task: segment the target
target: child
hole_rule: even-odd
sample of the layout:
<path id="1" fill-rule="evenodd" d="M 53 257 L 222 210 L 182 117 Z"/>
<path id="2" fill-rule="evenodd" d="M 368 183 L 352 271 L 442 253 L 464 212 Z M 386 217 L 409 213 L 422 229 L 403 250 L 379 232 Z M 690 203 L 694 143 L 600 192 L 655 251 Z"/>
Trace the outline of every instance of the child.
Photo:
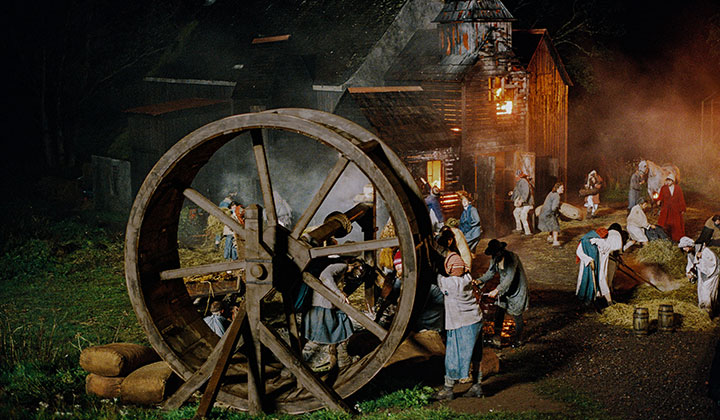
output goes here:
<path id="1" fill-rule="evenodd" d="M 467 377 L 470 370 L 471 360 L 476 359 L 475 368 L 475 384 L 463 395 L 467 397 L 479 397 L 483 395 L 481 384 L 483 374 L 479 368 L 479 359 L 482 355 L 482 341 L 481 337 L 482 325 L 482 314 L 478 304 L 472 292 L 472 279 L 469 273 L 469 268 L 459 255 L 454 236 L 450 230 L 444 230 L 437 242 L 449 250 L 444 263 L 445 275 L 438 274 L 438 286 L 444 295 L 445 319 L 445 327 L 447 332 L 444 388 L 435 396 L 440 400 L 449 400 L 454 398 L 453 389 L 454 384 L 459 380 Z M 476 350 L 476 342 L 480 345 Z"/>

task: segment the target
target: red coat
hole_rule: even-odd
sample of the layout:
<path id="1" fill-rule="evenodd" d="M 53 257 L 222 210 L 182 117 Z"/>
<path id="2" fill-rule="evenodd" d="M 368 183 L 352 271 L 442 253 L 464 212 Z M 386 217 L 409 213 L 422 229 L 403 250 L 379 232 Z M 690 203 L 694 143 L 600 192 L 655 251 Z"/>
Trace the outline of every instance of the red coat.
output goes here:
<path id="1" fill-rule="evenodd" d="M 660 190 L 658 200 L 661 201 L 661 209 L 657 224 L 663 228 L 668 234 L 672 240 L 677 242 L 685 233 L 683 214 L 686 210 L 686 205 L 682 190 L 679 185 L 675 184 L 674 189 L 674 194 L 671 195 L 669 187 L 664 184 Z"/>

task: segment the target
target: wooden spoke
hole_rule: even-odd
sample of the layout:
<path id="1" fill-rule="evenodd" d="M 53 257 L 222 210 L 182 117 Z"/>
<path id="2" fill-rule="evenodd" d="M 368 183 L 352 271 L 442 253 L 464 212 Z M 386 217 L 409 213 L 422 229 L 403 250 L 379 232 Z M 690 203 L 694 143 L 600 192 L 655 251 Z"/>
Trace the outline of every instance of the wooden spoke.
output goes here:
<path id="1" fill-rule="evenodd" d="M 346 302 L 328 288 L 317 278 L 310 273 L 304 272 L 303 277 L 304 282 L 311 288 L 327 299 L 335 306 L 376 336 L 382 341 L 387 335 L 387 331 L 368 317 L 362 312 Z"/>
<path id="2" fill-rule="evenodd" d="M 160 272 L 160 280 L 168 280 L 193 276 L 199 276 L 235 270 L 245 269 L 246 265 L 246 261 L 232 261 L 228 262 L 201 265 L 190 267 L 167 270 Z"/>
<path id="3" fill-rule="evenodd" d="M 165 403 L 162 408 L 167 411 L 178 409 L 192 394 L 203 386 L 210 378 L 213 372 L 220 363 L 225 363 L 239 340 L 241 327 L 243 323 L 247 324 L 246 319 L 246 314 L 243 307 L 242 311 L 237 313 L 227 330 L 201 367 L 190 377 L 185 382 Z"/>
<path id="4" fill-rule="evenodd" d="M 348 243 L 323 247 L 310 248 L 310 257 L 313 258 L 337 254 L 350 254 L 364 251 L 375 250 L 394 247 L 399 245 L 399 241 L 396 237 L 383 239 L 371 240 L 360 242 Z"/>
<path id="5" fill-rule="evenodd" d="M 341 156 L 336 163 L 313 198 L 309 205 L 300 218 L 292 231 L 291 237 L 297 239 L 302 233 L 308 225 L 315 214 L 347 166 L 349 162 L 345 157 Z"/>
<path id="6" fill-rule="evenodd" d="M 302 361 L 298 360 L 289 347 L 276 332 L 270 329 L 260 322 L 258 328 L 261 341 L 278 359 L 285 366 L 293 373 L 303 387 L 305 388 L 321 401 L 328 409 L 339 411 L 350 412 L 350 408 L 345 403 L 333 388 L 327 385 L 316 377 L 307 367 Z"/>
<path id="7" fill-rule="evenodd" d="M 267 158 L 262 132 L 259 128 L 250 130 L 252 140 L 255 159 L 257 166 L 261 189 L 263 196 L 263 202 L 267 217 L 268 225 L 273 226 L 277 224 L 277 216 Z"/>
<path id="8" fill-rule="evenodd" d="M 224 212 L 212 202 L 197 191 L 191 188 L 188 188 L 183 191 L 183 195 L 188 199 L 193 202 L 206 211 L 217 218 L 223 223 L 228 226 L 242 239 L 244 239 L 244 227 L 239 222 L 228 215 Z"/>

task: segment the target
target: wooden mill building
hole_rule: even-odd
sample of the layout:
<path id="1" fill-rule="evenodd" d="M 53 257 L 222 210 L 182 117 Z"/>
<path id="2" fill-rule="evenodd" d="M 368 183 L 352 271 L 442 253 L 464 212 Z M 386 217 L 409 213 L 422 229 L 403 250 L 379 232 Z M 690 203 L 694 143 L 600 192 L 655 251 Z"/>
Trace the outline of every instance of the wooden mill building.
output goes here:
<path id="1" fill-rule="evenodd" d="M 252 15 L 230 0 L 218 0 L 188 39 L 176 60 L 163 62 L 145 82 L 143 100 L 130 116 L 137 149 L 148 151 L 142 133 L 142 121 L 150 121 L 146 115 L 137 115 L 138 110 L 162 108 L 161 103 L 192 99 L 230 100 L 230 106 L 217 107 L 218 116 L 281 107 L 309 107 L 336 113 L 373 130 L 403 157 L 418 181 L 438 185 L 450 198 L 452 191 L 465 190 L 474 197 L 487 233 L 500 235 L 510 229 L 511 210 L 507 195 L 514 185 L 514 170 L 521 169 L 535 177 L 537 204 L 541 202 L 556 180 L 567 181 L 567 96 L 571 82 L 546 30 L 524 30 L 513 28 L 514 18 L 500 0 L 445 1 L 433 0 L 337 0 L 330 5 L 320 0 L 272 3 L 250 0 L 258 5 Z M 153 125 L 147 123 L 147 138 L 158 137 Z M 146 172 L 150 168 L 136 168 L 134 172 Z M 149 153 L 161 155 L 164 149 Z"/>

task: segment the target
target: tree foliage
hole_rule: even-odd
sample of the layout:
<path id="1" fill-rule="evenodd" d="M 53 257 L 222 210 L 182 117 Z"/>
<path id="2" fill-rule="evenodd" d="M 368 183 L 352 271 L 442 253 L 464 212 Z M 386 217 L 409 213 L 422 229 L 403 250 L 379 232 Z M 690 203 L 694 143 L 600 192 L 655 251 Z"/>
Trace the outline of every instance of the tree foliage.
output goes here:
<path id="1" fill-rule="evenodd" d="M 94 107 L 101 91 L 108 91 L 117 80 L 144 66 L 166 49 L 173 39 L 181 22 L 192 9 L 179 2 L 164 0 L 145 2 L 117 2 L 106 0 L 62 0 L 51 2 L 27 2 L 16 0 L 9 5 L 10 9 L 5 16 L 9 21 L 4 25 L 11 58 L 20 70 L 15 76 L 20 90 L 26 94 L 23 100 L 32 116 L 31 122 L 39 130 L 30 137 L 39 139 L 37 150 L 42 152 L 44 164 L 51 168 L 75 166 L 77 151 L 75 147 L 78 126 L 87 111 Z"/>

